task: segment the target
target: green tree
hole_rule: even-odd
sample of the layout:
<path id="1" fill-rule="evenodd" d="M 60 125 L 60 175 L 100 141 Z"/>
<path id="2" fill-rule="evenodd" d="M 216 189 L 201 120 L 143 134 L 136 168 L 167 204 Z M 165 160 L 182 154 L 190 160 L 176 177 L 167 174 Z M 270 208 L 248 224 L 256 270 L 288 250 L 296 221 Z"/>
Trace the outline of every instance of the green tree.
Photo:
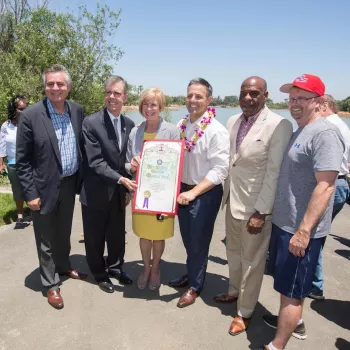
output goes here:
<path id="1" fill-rule="evenodd" d="M 177 105 L 181 105 L 181 106 L 185 105 L 186 99 L 186 97 L 184 96 L 174 96 L 172 97 L 173 101 L 172 99 L 172 104 Z"/>
<path id="2" fill-rule="evenodd" d="M 115 33 L 119 25 L 119 17 L 121 10 L 117 12 L 111 10 L 108 6 L 102 7 L 98 5 L 95 13 L 88 12 L 85 6 L 80 6 L 78 15 L 67 14 L 58 14 L 45 8 L 34 10 L 29 9 L 17 24 L 12 14 L 12 24 L 7 26 L 14 29 L 11 45 L 6 44 L 7 50 L 0 50 L 0 58 L 2 65 L 0 72 L 0 110 L 5 111 L 8 99 L 15 94 L 21 93 L 29 97 L 31 103 L 36 102 L 43 97 L 43 89 L 41 81 L 42 71 L 51 64 L 58 63 L 65 65 L 71 73 L 73 85 L 69 98 L 80 103 L 84 106 L 86 115 L 102 108 L 104 104 L 103 83 L 112 72 L 112 65 L 122 57 L 122 51 L 109 40 Z"/>
<path id="3" fill-rule="evenodd" d="M 349 112 L 350 112 L 350 96 L 348 97 L 347 98 L 343 100 L 337 101 L 338 106 L 340 111 Z"/>
<path id="4" fill-rule="evenodd" d="M 221 98 L 220 97 L 221 96 L 215 97 L 217 98 L 213 97 L 212 100 L 211 105 L 214 106 L 218 106 L 222 105 L 222 101 L 223 102 Z"/>
<path id="5" fill-rule="evenodd" d="M 223 105 L 230 106 L 234 107 L 239 105 L 239 100 L 237 96 L 225 96 L 222 102 Z"/>
<path id="6" fill-rule="evenodd" d="M 169 106 L 173 104 L 173 97 L 171 96 L 165 95 L 165 98 L 166 106 Z"/>
<path id="7" fill-rule="evenodd" d="M 126 103 L 124 104 L 127 106 L 134 105 L 138 105 L 139 101 L 139 95 L 137 91 L 137 87 L 136 85 L 128 84 L 128 99 Z"/>
<path id="8" fill-rule="evenodd" d="M 138 87 L 137 85 L 137 93 L 140 97 L 141 95 L 141 94 L 144 89 L 143 85 L 139 85 Z"/>

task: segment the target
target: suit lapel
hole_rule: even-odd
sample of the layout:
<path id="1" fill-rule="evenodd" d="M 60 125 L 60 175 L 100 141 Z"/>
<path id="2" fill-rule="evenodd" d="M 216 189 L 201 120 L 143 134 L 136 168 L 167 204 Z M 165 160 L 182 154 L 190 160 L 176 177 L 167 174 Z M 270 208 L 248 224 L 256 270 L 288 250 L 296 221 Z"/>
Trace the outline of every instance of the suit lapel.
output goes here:
<path id="1" fill-rule="evenodd" d="M 237 135 L 241 122 L 241 118 L 239 117 L 235 122 L 231 129 L 230 133 L 231 151 L 231 155 L 232 163 L 234 163 L 236 159 L 237 155 L 236 150 L 236 145 Z"/>
<path id="2" fill-rule="evenodd" d="M 106 108 L 104 110 L 102 121 L 106 129 L 108 137 L 108 139 L 112 141 L 120 154 L 120 150 L 114 126 L 112 123 L 109 115 Z"/>
<path id="3" fill-rule="evenodd" d="M 79 128 L 78 121 L 77 109 L 76 108 L 73 104 L 72 106 L 69 101 L 67 101 L 69 114 L 76 140 L 77 150 L 78 150 L 79 158 L 81 158 L 82 157 L 81 148 L 80 144 L 82 135 L 81 134 L 81 129 Z"/>
<path id="4" fill-rule="evenodd" d="M 121 127 L 121 150 L 123 150 L 127 139 L 126 136 L 126 127 L 125 118 L 121 113 L 120 117 Z"/>
<path id="5" fill-rule="evenodd" d="M 48 109 L 46 99 L 43 101 L 45 109 L 42 112 L 42 119 L 47 132 L 51 143 L 55 154 L 58 160 L 59 164 L 62 164 L 58 144 L 58 142 L 55 130 L 52 123 Z"/>
<path id="6" fill-rule="evenodd" d="M 70 117 L 71 122 L 74 132 L 77 141 L 79 138 L 77 120 L 76 115 L 76 111 L 74 107 L 67 101 L 68 106 L 68 110 Z"/>
<path id="7" fill-rule="evenodd" d="M 237 153 L 236 160 L 239 158 L 242 152 L 254 139 L 264 124 L 264 120 L 266 119 L 267 113 L 268 111 L 266 107 L 265 108 L 261 113 L 251 128 L 241 144 L 239 149 Z"/>

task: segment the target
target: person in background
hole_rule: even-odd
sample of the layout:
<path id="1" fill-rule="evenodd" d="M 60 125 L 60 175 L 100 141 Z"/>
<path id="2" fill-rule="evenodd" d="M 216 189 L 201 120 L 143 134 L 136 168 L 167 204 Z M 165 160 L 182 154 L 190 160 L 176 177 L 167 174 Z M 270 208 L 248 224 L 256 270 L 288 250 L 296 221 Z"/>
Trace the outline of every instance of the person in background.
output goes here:
<path id="1" fill-rule="evenodd" d="M 345 149 L 340 170 L 336 181 L 336 185 L 333 209 L 332 214 L 332 222 L 336 216 L 342 209 L 349 195 L 349 188 L 346 177 L 349 172 L 348 165 L 350 154 L 350 131 L 348 126 L 340 118 L 337 114 L 339 110 L 338 111 L 337 103 L 331 95 L 325 94 L 323 98 L 324 103 L 321 110 L 321 116 L 333 124 L 338 128 L 344 139 L 345 143 Z M 323 245 L 321 249 L 314 276 L 312 285 L 312 289 L 308 296 L 310 298 L 317 300 L 325 300 L 323 284 L 324 284 L 322 264 L 322 255 Z"/>
<path id="2" fill-rule="evenodd" d="M 8 103 L 8 120 L 1 126 L 0 137 L 0 174 L 4 169 L 7 173 L 10 181 L 13 194 L 13 198 L 16 204 L 17 214 L 17 218 L 15 226 L 15 230 L 25 226 L 23 214 L 24 199 L 16 168 L 16 149 L 17 127 L 20 114 L 27 106 L 26 98 L 20 94 L 16 96 L 12 97 Z M 5 166 L 4 159 L 7 155 L 7 167 Z"/>
<path id="3" fill-rule="evenodd" d="M 140 245 L 141 253 L 144 265 L 144 269 L 138 278 L 137 285 L 139 289 L 143 289 L 147 287 L 151 290 L 157 290 L 160 286 L 160 276 L 159 265 L 165 246 L 165 239 L 173 237 L 174 231 L 174 216 L 168 216 L 136 212 L 132 213 L 133 230 L 140 239 Z M 146 120 L 137 126 L 133 128 L 129 136 L 126 169 L 134 175 L 140 162 L 140 156 L 142 145 L 144 140 L 152 140 L 156 139 L 169 140 L 180 140 L 180 132 L 176 126 L 165 121 L 160 115 L 165 106 L 165 97 L 162 91 L 157 88 L 149 88 L 142 93 L 139 104 L 139 111 Z"/>

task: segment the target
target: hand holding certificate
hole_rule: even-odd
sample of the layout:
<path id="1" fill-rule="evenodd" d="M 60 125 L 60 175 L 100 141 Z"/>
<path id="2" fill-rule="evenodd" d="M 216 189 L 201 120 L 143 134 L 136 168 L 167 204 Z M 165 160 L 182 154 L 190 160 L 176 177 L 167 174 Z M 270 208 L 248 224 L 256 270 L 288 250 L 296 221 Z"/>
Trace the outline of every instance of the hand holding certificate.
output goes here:
<path id="1" fill-rule="evenodd" d="M 139 188 L 135 192 L 135 196 L 133 210 L 137 212 L 160 213 L 170 215 L 177 215 L 177 199 L 180 189 L 181 178 L 184 147 L 184 142 L 177 140 L 151 140 L 144 142 L 143 148 L 141 154 L 141 162 L 138 168 L 136 179 Z"/>

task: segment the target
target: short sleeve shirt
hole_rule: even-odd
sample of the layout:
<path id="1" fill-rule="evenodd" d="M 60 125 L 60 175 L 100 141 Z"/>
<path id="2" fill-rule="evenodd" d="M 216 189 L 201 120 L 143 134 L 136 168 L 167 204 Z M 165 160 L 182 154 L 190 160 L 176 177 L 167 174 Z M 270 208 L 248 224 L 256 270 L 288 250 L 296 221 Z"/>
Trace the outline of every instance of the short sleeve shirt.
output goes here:
<path id="1" fill-rule="evenodd" d="M 285 231 L 294 234 L 298 228 L 303 218 L 312 194 L 317 184 L 315 176 L 315 172 L 328 171 L 335 171 L 339 172 L 345 146 L 343 138 L 338 128 L 324 118 L 321 118 L 310 124 L 297 129 L 293 134 L 287 147 L 281 167 L 278 182 L 272 221 L 276 225 Z M 311 238 L 320 238 L 325 236 L 330 232 L 332 210 L 334 197 L 333 196 L 320 220 L 311 233 Z"/>

